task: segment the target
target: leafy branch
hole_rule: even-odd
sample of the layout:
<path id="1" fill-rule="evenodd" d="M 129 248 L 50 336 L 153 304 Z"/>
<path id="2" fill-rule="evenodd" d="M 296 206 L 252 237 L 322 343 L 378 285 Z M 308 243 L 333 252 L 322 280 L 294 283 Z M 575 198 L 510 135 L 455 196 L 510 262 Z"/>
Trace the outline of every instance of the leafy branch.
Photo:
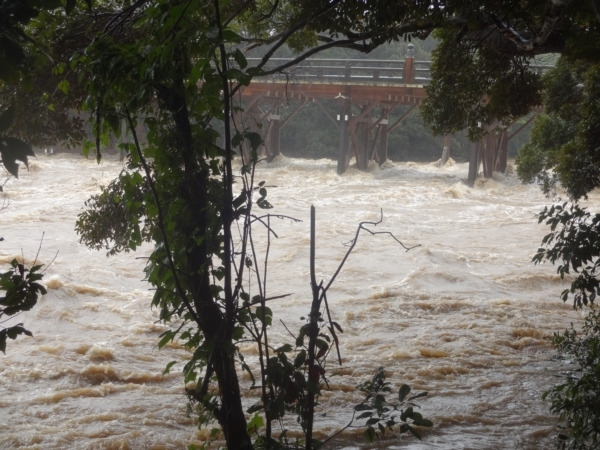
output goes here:
<path id="1" fill-rule="evenodd" d="M 43 278 L 43 273 L 52 262 L 42 271 L 43 264 L 37 264 L 39 253 L 41 249 L 41 241 L 35 260 L 30 268 L 26 268 L 25 264 L 21 263 L 14 259 L 10 262 L 11 268 L 7 271 L 0 274 L 0 291 L 4 291 L 4 296 L 0 296 L 0 350 L 5 354 L 7 339 L 15 339 L 20 335 L 32 336 L 32 332 L 26 329 L 22 323 L 6 327 L 1 325 L 24 312 L 31 310 L 37 303 L 39 297 L 46 294 L 46 288 L 38 282 Z"/>

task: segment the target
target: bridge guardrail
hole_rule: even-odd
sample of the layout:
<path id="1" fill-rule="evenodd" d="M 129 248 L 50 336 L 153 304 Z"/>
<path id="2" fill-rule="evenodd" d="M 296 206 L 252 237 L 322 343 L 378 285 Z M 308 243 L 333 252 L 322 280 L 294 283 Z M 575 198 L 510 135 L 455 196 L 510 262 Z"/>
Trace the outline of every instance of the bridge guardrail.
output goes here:
<path id="1" fill-rule="evenodd" d="M 340 83 L 354 83 L 387 84 L 391 83 L 402 84 L 407 84 L 406 62 L 401 60 L 355 59 L 322 59 L 307 59 L 295 66 L 291 67 L 283 73 L 270 75 L 266 78 L 276 81 L 283 80 L 295 82 Z M 412 83 L 421 84 L 427 84 L 430 80 L 430 61 L 413 61 L 413 67 L 414 75 Z M 273 58 L 270 65 L 264 68 L 268 71 L 270 67 L 276 67 L 292 60 L 285 58 Z M 258 63 L 259 58 L 248 58 L 249 63 Z"/>
<path id="2" fill-rule="evenodd" d="M 402 60 L 356 59 L 343 59 L 309 58 L 283 72 L 258 78 L 266 78 L 273 81 L 287 81 L 297 83 L 329 83 L 334 84 L 338 83 L 361 84 L 406 84 L 427 85 L 431 80 L 431 62 L 416 60 L 409 58 Z M 271 58 L 270 64 L 266 66 L 265 71 L 291 61 L 291 58 Z M 542 74 L 554 66 L 550 65 L 531 65 L 529 69 Z M 259 62 L 261 58 L 247 58 L 250 64 Z"/>

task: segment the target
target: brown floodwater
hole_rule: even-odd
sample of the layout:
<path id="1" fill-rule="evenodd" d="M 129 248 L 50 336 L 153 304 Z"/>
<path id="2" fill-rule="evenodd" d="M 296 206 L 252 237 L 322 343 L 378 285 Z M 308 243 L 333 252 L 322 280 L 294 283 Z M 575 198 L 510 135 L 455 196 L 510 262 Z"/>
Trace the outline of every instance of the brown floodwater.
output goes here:
<path id="1" fill-rule="evenodd" d="M 300 317 L 309 313 L 309 212 L 313 204 L 317 213 L 317 271 L 319 279 L 330 280 L 360 222 L 383 220 L 374 230 L 390 232 L 408 246 L 420 245 L 406 253 L 388 234 L 361 235 L 355 250 L 328 295 L 332 316 L 345 331 L 339 336 L 343 365 L 338 367 L 330 360 L 330 390 L 324 393 L 316 416 L 320 437 L 333 434 L 347 423 L 360 398 L 354 387 L 370 378 L 378 367 L 384 367 L 394 387 L 408 382 L 415 391 L 428 391 L 428 397 L 419 401 L 423 415 L 435 421 L 433 429 L 425 431 L 422 443 L 410 437 L 389 437 L 378 448 L 437 449 L 552 449 L 557 423 L 540 395 L 558 381 L 560 373 L 574 368 L 567 360 L 557 360 L 547 337 L 581 319 L 581 314 L 561 302 L 558 295 L 567 285 L 550 265 L 535 266 L 530 261 L 547 229 L 537 223 L 536 214 L 549 202 L 535 186 L 523 186 L 512 174 L 481 182 L 471 189 L 462 183 L 468 166 L 452 162 L 442 169 L 433 164 L 399 163 L 362 172 L 351 169 L 341 177 L 336 174 L 334 161 L 279 158 L 273 163 L 259 166 L 258 179 L 266 181 L 274 213 L 303 220 L 298 223 L 286 219 L 271 222 L 279 237 L 270 244 L 269 296 L 291 294 L 272 303 L 275 315 L 272 344 L 292 341 L 279 320 L 292 330 L 300 328 Z M 150 306 L 152 293 L 143 279 L 144 259 L 150 248 L 109 258 L 80 244 L 73 225 L 87 198 L 119 173 L 122 164 L 110 157 L 101 164 L 71 155 L 39 156 L 21 176 L 4 186 L 6 203 L 1 216 L 0 262 L 6 267 L 13 257 L 37 258 L 48 266 L 43 281 L 49 291 L 33 310 L 16 318 L 35 334 L 9 342 L 6 356 L 0 357 L 0 449 L 176 449 L 205 441 L 208 435 L 188 417 L 180 372 L 187 353 L 177 343 L 159 351 L 156 338 L 166 329 Z M 350 430 L 330 442 L 329 448 L 368 449 L 357 430 Z M 251 346 L 243 348 L 251 365 L 257 358 Z M 169 375 L 161 375 L 165 365 L 178 360 Z M 252 392 L 245 393 L 247 405 L 254 401 Z M 592 207 L 600 202 L 592 196 Z"/>

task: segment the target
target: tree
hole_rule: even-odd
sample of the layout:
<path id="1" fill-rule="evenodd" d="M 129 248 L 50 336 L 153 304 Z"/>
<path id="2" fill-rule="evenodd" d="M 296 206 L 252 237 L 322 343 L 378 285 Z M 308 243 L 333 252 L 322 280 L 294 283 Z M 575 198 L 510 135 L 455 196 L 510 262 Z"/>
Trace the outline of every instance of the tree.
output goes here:
<path id="1" fill-rule="evenodd" d="M 578 200 L 600 185 L 600 155 L 598 151 L 598 132 L 600 128 L 600 109 L 596 104 L 600 89 L 600 63 L 586 60 L 574 61 L 563 57 L 555 68 L 544 77 L 544 112 L 537 117 L 533 128 L 531 142 L 523 148 L 517 160 L 519 177 L 525 182 L 537 181 L 548 194 L 556 190 L 558 182 L 567 192 L 570 198 Z"/>
<path id="2" fill-rule="evenodd" d="M 475 9 L 457 2 L 443 2 L 447 6 L 452 4 L 442 26 L 436 28 L 435 34 L 441 41 L 433 54 L 432 84 L 427 87 L 428 97 L 422 109 L 425 120 L 437 134 L 445 134 L 467 129 L 473 139 L 480 137 L 486 127 L 497 122 L 509 124 L 542 103 L 540 74 L 532 72 L 529 68 L 533 58 L 550 53 L 560 54 L 575 59 L 597 60 L 600 28 L 595 2 L 577 2 L 564 1 L 542 2 L 485 2 Z"/>
<path id="3" fill-rule="evenodd" d="M 271 348 L 267 335 L 272 318 L 267 291 L 267 272 L 254 249 L 254 223 L 263 224 L 268 242 L 274 232 L 271 215 L 255 213 L 256 208 L 269 210 L 264 183 L 253 180 L 260 136 L 238 127 L 232 119 L 236 92 L 264 67 L 270 56 L 293 35 L 291 21 L 301 30 L 325 12 L 336 11 L 341 2 L 304 5 L 261 2 L 254 4 L 214 1 L 206 3 L 183 1 L 140 1 L 129 4 L 105 4 L 101 14 L 80 16 L 81 26 L 87 24 L 90 45 L 74 58 L 74 69 L 86 83 L 86 108 L 92 113 L 98 158 L 103 135 L 119 132 L 124 122 L 134 140 L 123 145 L 129 156 L 127 169 L 101 193 L 91 199 L 76 225 L 84 243 L 113 252 L 135 249 L 145 239 L 155 242 L 146 270 L 148 281 L 156 288 L 152 306 L 159 308 L 162 320 L 173 326 L 161 336 L 160 347 L 177 338 L 192 352 L 184 370 L 185 383 L 194 385 L 187 393 L 196 405 L 201 424 L 217 421 L 230 449 L 254 448 L 241 400 L 238 366 L 252 374 L 239 349 L 239 343 L 249 339 L 257 344 L 261 367 L 259 378 L 260 400 L 249 412 L 264 414 L 265 433 L 257 442 L 269 448 L 288 443 L 284 429 L 279 435 L 280 443 L 270 428 L 287 412 L 295 412 L 306 437 L 305 448 L 316 448 L 312 433 L 314 406 L 325 371 L 324 361 L 335 348 L 340 328 L 326 312 L 326 287 L 312 279 L 313 306 L 293 345 Z M 371 424 L 403 425 L 402 431 L 418 434 L 416 427 L 432 425 L 410 406 L 396 419 L 377 391 L 378 407 Z M 240 47 L 250 41 L 249 28 L 255 36 L 269 27 L 260 21 L 288 20 L 286 31 L 252 38 L 252 45 L 266 44 L 271 46 L 257 67 L 249 67 Z M 243 163 L 239 176 L 233 169 L 234 150 Z M 148 132 L 144 144 L 137 130 L 142 122 Z M 308 45 L 301 33 L 297 46 Z M 101 217 L 119 218 L 109 223 Z M 252 419 L 253 428 L 261 421 Z M 250 152 L 241 151 L 245 144 Z"/>
<path id="4" fill-rule="evenodd" d="M 564 302 L 572 295 L 575 308 L 590 307 L 581 332 L 572 327 L 562 333 L 554 333 L 553 342 L 559 351 L 566 354 L 577 363 L 577 372 L 566 374 L 563 381 L 545 392 L 544 397 L 551 401 L 551 410 L 562 418 L 564 431 L 558 435 L 560 448 L 577 449 L 596 449 L 600 440 L 600 427 L 598 383 L 600 379 L 600 318 L 595 302 L 600 290 L 600 279 L 599 275 L 600 261 L 600 213 L 594 214 L 582 207 L 576 202 L 569 204 L 565 202 L 545 209 L 539 214 L 539 220 L 550 226 L 551 232 L 544 237 L 542 244 L 533 259 L 537 263 L 548 261 L 558 265 L 558 272 L 562 277 L 572 275 L 571 287 L 563 291 L 561 296 Z"/>
<path id="5" fill-rule="evenodd" d="M 561 277 L 572 276 L 570 288 L 563 291 L 560 298 L 565 302 L 572 297 L 574 308 L 590 308 L 581 332 L 574 327 L 554 335 L 553 342 L 558 350 L 571 356 L 578 366 L 578 372 L 566 375 L 563 381 L 547 391 L 543 397 L 551 401 L 551 410 L 562 418 L 564 431 L 559 434 L 559 448 L 580 449 L 597 448 L 600 438 L 599 397 L 597 387 L 600 375 L 600 362 L 598 350 L 600 346 L 600 319 L 595 304 L 600 286 L 599 270 L 600 260 L 600 215 L 590 211 L 581 204 L 590 192 L 600 185 L 600 166 L 598 138 L 600 127 L 600 110 L 597 104 L 600 82 L 600 67 L 597 54 L 591 49 L 595 45 L 586 42 L 585 33 L 581 32 L 573 36 L 573 42 L 565 48 L 555 68 L 547 72 L 542 79 L 544 111 L 535 118 L 530 142 L 523 147 L 517 158 L 518 174 L 523 182 L 537 182 L 548 196 L 555 196 L 562 190 L 569 199 L 544 209 L 539 215 L 539 222 L 550 226 L 550 233 L 545 236 L 533 260 L 537 263 L 548 261 L 557 265 L 557 270 Z M 597 27 L 597 22 L 590 21 L 591 31 Z"/>
<path id="6" fill-rule="evenodd" d="M 23 312 L 31 310 L 37 302 L 39 296 L 46 294 L 46 288 L 37 282 L 44 276 L 40 273 L 41 265 L 34 265 L 28 269 L 21 263 L 16 260 L 13 260 L 9 271 L 0 274 L 0 290 L 4 291 L 4 296 L 0 297 L 0 324 L 5 323 L 5 321 Z M 23 322 L 18 324 L 6 327 L 0 325 L 0 351 L 6 353 L 6 348 L 7 338 L 14 339 L 19 335 L 24 334 L 32 337 L 32 332 L 23 327 Z"/>

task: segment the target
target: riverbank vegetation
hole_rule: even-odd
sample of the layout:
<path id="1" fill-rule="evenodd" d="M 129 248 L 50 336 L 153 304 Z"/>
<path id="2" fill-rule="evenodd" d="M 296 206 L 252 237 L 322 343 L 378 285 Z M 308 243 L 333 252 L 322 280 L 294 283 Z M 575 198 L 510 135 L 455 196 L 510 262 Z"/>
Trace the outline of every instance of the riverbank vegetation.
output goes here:
<path id="1" fill-rule="evenodd" d="M 576 449 L 597 448 L 600 443 L 600 397 L 597 386 L 600 380 L 600 319 L 596 300 L 600 291 L 600 215 L 584 207 L 587 196 L 600 186 L 600 161 L 598 152 L 600 124 L 600 109 L 597 104 L 600 93 L 600 63 L 592 59 L 562 59 L 556 68 L 544 77 L 545 110 L 535 120 L 531 141 L 523 148 L 518 160 L 518 175 L 525 182 L 536 182 L 549 197 L 558 198 L 559 194 L 568 197 L 568 201 L 561 201 L 539 213 L 539 222 L 550 226 L 550 232 L 544 239 L 534 258 L 535 263 L 547 261 L 557 265 L 559 275 L 572 278 L 570 289 L 563 290 L 561 297 L 564 302 L 572 299 L 574 308 L 588 310 L 583 328 L 575 327 L 556 334 L 553 340 L 559 351 L 576 362 L 578 370 L 564 375 L 564 380 L 544 394 L 551 402 L 552 411 L 560 415 L 564 422 L 564 431 L 560 434 L 561 448 Z"/>

